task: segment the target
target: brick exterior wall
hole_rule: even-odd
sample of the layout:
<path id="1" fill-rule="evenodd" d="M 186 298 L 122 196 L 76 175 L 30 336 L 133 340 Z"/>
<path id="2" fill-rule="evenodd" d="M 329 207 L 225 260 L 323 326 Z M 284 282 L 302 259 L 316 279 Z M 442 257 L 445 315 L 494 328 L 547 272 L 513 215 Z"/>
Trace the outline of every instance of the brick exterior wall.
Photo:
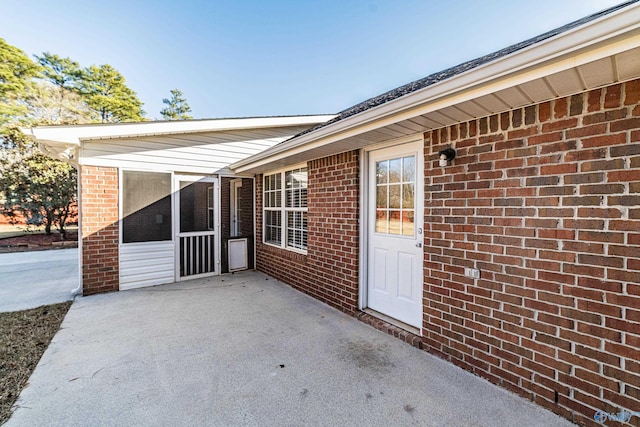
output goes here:
<path id="1" fill-rule="evenodd" d="M 583 425 L 597 425 L 592 417 L 599 410 L 613 413 L 622 408 L 632 411 L 640 409 L 640 79 L 463 123 L 425 133 L 425 208 L 424 315 L 422 348 Z M 358 151 L 309 162 L 309 248 L 307 256 L 262 244 L 262 175 L 256 179 L 258 241 L 257 256 L 259 269 L 327 303 L 416 345 L 415 339 L 389 330 L 389 325 L 358 312 Z M 450 147 L 457 149 L 457 157 L 446 169 L 438 166 L 438 151 Z M 479 281 L 464 276 L 464 267 L 481 269 Z M 631 425 L 640 425 L 640 418 L 634 417 Z"/>
<path id="2" fill-rule="evenodd" d="M 262 198 L 263 176 L 256 177 L 257 265 L 258 269 L 346 313 L 355 314 L 358 308 L 358 280 L 359 230 L 358 226 L 359 206 L 359 155 L 356 150 L 308 162 L 308 251 L 306 255 L 262 244 Z"/>
<path id="3" fill-rule="evenodd" d="M 631 411 L 640 410 L 640 79 L 425 133 L 425 294 L 423 347 L 463 368 L 530 399 L 580 424 L 596 425 L 593 418 L 595 411 L 617 412 L 620 407 Z M 457 158 L 446 168 L 437 167 L 438 151 L 448 147 L 457 149 Z M 475 281 L 464 276 L 465 266 L 481 269 L 481 278 Z"/>
<path id="4" fill-rule="evenodd" d="M 81 193 L 80 198 L 81 204 L 82 268 L 83 295 L 119 290 L 119 259 L 118 255 L 119 241 L 118 214 L 118 169 L 114 168 L 87 166 L 80 166 Z"/>

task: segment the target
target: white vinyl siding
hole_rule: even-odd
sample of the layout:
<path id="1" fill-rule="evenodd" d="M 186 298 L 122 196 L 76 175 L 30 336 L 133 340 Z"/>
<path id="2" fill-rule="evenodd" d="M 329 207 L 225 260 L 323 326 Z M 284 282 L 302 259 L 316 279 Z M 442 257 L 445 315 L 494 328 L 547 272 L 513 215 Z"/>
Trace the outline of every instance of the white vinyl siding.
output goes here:
<path id="1" fill-rule="evenodd" d="M 134 244 L 121 244 L 119 248 L 120 264 L 120 289 L 123 290 L 157 285 L 175 282 L 175 273 L 174 269 L 175 263 L 175 250 L 173 241 L 167 241 L 165 242 L 154 242 Z"/>

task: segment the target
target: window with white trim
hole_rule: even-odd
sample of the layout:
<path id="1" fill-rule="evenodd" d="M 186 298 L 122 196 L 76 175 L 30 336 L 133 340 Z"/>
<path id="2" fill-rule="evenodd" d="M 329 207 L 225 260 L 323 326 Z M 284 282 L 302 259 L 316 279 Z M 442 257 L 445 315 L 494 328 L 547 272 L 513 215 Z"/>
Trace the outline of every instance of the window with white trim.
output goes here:
<path id="1" fill-rule="evenodd" d="M 264 175 L 263 206 L 264 242 L 270 244 L 286 248 L 306 251 L 307 247 L 308 226 L 307 187 L 307 168 L 304 167 L 272 174 Z"/>

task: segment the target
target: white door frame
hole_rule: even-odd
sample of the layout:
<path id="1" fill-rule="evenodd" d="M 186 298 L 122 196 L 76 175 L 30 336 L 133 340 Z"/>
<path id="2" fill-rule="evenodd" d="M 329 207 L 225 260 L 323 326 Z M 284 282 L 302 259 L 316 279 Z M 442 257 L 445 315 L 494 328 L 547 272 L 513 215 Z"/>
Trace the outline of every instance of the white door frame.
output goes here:
<path id="1" fill-rule="evenodd" d="M 242 187 L 242 178 L 238 179 L 232 179 L 230 182 L 230 231 L 232 237 L 240 235 L 239 234 L 237 217 L 238 212 L 238 208 L 237 199 L 238 193 Z"/>
<path id="2" fill-rule="evenodd" d="M 368 276 L 369 266 L 368 254 L 369 240 L 369 230 L 370 226 L 369 211 L 372 201 L 369 200 L 369 190 L 370 186 L 369 171 L 369 162 L 370 152 L 394 146 L 417 142 L 424 144 L 424 138 L 422 133 L 405 137 L 401 137 L 361 149 L 360 162 L 360 179 L 361 185 L 359 191 L 360 210 L 359 214 L 360 222 L 360 228 L 359 235 L 360 239 L 359 256 L 360 261 L 359 266 L 359 292 L 358 305 L 360 310 L 364 310 L 368 308 L 368 286 L 369 280 Z M 424 207 L 424 149 L 419 154 L 416 160 L 417 168 L 417 176 L 416 181 L 420 180 L 419 184 L 422 204 Z M 422 243 L 424 246 L 424 215 L 422 214 L 419 219 L 418 228 L 422 230 Z M 420 335 L 422 335 L 422 327 L 419 327 Z M 422 309 L 424 315 L 424 306 Z"/>
<path id="3" fill-rule="evenodd" d="M 175 256 L 175 282 L 202 277 L 212 276 L 221 274 L 221 258 L 220 249 L 221 245 L 220 226 L 220 181 L 219 177 L 215 177 L 200 175 L 182 175 L 174 174 L 174 195 L 173 199 Z M 208 182 L 213 184 L 214 208 L 214 263 L 214 272 L 180 277 L 180 238 L 182 234 L 186 236 L 196 234 L 199 232 L 191 233 L 180 233 L 180 181 L 199 182 Z"/>

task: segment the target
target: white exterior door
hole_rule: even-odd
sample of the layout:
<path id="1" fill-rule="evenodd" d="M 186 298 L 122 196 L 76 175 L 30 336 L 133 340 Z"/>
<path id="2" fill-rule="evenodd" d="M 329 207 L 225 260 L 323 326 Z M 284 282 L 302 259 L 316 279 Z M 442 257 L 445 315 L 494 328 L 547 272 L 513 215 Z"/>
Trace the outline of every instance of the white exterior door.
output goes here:
<path id="1" fill-rule="evenodd" d="M 420 328 L 422 324 L 423 266 L 423 166 L 423 143 L 421 141 L 369 152 L 368 167 L 368 183 L 367 294 L 367 307 L 412 326 Z"/>
<path id="2" fill-rule="evenodd" d="M 176 252 L 176 281 L 192 278 L 220 274 L 219 264 L 220 260 L 219 251 L 219 211 L 217 203 L 218 185 L 217 179 L 200 177 L 184 176 L 176 176 L 175 208 Z"/>

